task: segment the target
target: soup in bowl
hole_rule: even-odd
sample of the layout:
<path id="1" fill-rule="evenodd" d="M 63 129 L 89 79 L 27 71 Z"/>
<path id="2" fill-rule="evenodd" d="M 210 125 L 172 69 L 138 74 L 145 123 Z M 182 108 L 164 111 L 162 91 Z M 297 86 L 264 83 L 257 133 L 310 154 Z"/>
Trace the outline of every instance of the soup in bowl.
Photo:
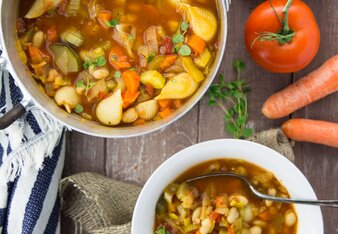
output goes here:
<path id="1" fill-rule="evenodd" d="M 284 157 L 276 152 L 261 145 L 250 142 L 238 140 L 216 140 L 195 145 L 176 154 L 161 165 L 152 175 L 144 187 L 137 202 L 132 221 L 132 233 L 166 233 L 191 233 L 195 234 L 220 233 L 243 233 L 247 234 L 272 233 L 304 234 L 309 233 L 323 233 L 323 226 L 320 208 L 311 206 L 286 204 L 278 203 L 259 199 L 250 192 L 246 184 L 237 179 L 229 177 L 210 178 L 187 183 L 185 181 L 196 176 L 220 171 L 237 173 L 246 177 L 263 193 L 283 197 L 293 197 L 311 199 L 316 199 L 315 193 L 306 179 L 296 167 Z"/>
<path id="2" fill-rule="evenodd" d="M 36 80 L 41 90 L 67 112 L 104 126 L 131 126 L 168 118 L 194 95 L 207 77 L 214 63 L 219 47 L 220 24 L 216 1 L 200 0 L 181 1 L 177 0 L 152 0 L 148 1 L 128 0 L 109 1 L 105 0 L 26 0 L 20 2 L 17 23 L 17 47 L 21 59 L 28 67 L 32 77 Z"/>

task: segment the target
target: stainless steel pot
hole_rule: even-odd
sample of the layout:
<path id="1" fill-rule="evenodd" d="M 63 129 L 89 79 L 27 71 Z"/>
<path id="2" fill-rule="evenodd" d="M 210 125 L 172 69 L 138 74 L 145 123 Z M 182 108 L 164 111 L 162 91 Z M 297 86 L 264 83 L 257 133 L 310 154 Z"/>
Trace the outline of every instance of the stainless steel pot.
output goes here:
<path id="1" fill-rule="evenodd" d="M 100 137 L 115 138 L 122 138 L 136 136 L 152 132 L 168 125 L 177 120 L 190 110 L 202 97 L 209 87 L 217 73 L 223 57 L 225 49 L 227 33 L 227 17 L 226 13 L 228 9 L 231 0 L 217 0 L 220 26 L 219 45 L 219 49 L 213 66 L 207 78 L 196 93 L 189 100 L 185 105 L 176 111 L 173 115 L 168 118 L 138 126 L 124 127 L 106 127 L 91 121 L 86 120 L 76 115 L 67 113 L 55 104 L 53 100 L 39 90 L 37 83 L 31 76 L 27 68 L 20 60 L 17 51 L 15 43 L 17 37 L 15 32 L 19 0 L 0 0 L 0 50 L 2 46 L 2 53 L 0 57 L 0 69 L 9 71 L 22 91 L 24 96 L 23 100 L 0 118 L 0 130 L 7 127 L 31 108 L 36 107 L 41 109 L 54 119 L 62 123 L 69 128 L 86 134 Z"/>

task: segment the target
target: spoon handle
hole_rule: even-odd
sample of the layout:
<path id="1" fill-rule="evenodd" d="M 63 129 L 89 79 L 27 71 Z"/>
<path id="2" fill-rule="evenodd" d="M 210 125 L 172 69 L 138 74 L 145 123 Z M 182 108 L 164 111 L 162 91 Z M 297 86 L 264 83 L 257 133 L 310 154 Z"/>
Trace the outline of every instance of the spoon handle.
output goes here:
<path id="1" fill-rule="evenodd" d="M 338 208 L 338 200 L 312 200 L 306 199 L 288 198 L 272 196 L 259 192 L 249 180 L 244 176 L 231 172 L 218 172 L 214 173 L 201 175 L 187 180 L 185 181 L 188 183 L 195 181 L 209 178 L 214 177 L 232 177 L 240 179 L 247 184 L 250 189 L 254 195 L 255 194 L 258 197 L 264 200 L 268 200 L 283 203 L 293 203 L 297 204 L 314 205 L 318 206 L 329 207 Z"/>
<path id="2" fill-rule="evenodd" d="M 310 200 L 306 199 L 288 198 L 271 196 L 261 193 L 255 189 L 251 189 L 254 194 L 259 197 L 265 200 L 267 200 L 284 203 L 304 204 L 307 205 L 315 205 L 319 206 L 328 207 L 338 208 L 338 200 Z"/>

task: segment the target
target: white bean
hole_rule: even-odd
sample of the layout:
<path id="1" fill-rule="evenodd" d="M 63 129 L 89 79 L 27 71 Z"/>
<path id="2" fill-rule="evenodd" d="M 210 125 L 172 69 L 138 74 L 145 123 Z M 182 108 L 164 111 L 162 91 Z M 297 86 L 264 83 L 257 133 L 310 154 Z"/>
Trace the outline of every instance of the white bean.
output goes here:
<path id="1" fill-rule="evenodd" d="M 248 203 L 248 199 L 245 197 L 241 195 L 234 195 L 230 197 L 230 206 L 236 207 L 240 208 L 246 206 Z"/>
<path id="2" fill-rule="evenodd" d="M 95 70 L 92 73 L 93 77 L 96 79 L 104 79 L 108 77 L 110 73 L 108 69 L 106 68 L 99 68 Z"/>
<path id="3" fill-rule="evenodd" d="M 193 212 L 192 217 L 192 222 L 195 224 L 199 224 L 201 222 L 200 218 L 202 209 L 201 207 L 197 207 Z"/>
<path id="4" fill-rule="evenodd" d="M 239 217 L 239 213 L 237 209 L 234 207 L 233 206 L 230 210 L 229 215 L 227 217 L 227 222 L 231 224 L 233 224 L 238 217 Z"/>
<path id="5" fill-rule="evenodd" d="M 46 38 L 45 34 L 41 31 L 37 31 L 34 35 L 32 41 L 32 45 L 35 47 L 40 48 L 44 45 Z"/>
<path id="6" fill-rule="evenodd" d="M 250 228 L 250 234 L 261 234 L 262 232 L 262 228 L 258 226 L 254 226 Z"/>
<path id="7" fill-rule="evenodd" d="M 296 223 L 297 219 L 296 215 L 295 214 L 292 210 L 288 210 L 285 214 L 285 224 L 290 227 L 292 226 Z"/>
<path id="8" fill-rule="evenodd" d="M 250 205 L 245 207 L 244 206 L 243 213 L 243 219 L 245 222 L 249 222 L 253 220 L 254 217 L 252 209 Z"/>
<path id="9" fill-rule="evenodd" d="M 213 228 L 214 224 L 212 220 L 208 217 L 209 218 L 204 219 L 201 224 L 201 226 L 199 230 L 201 234 L 207 234 L 211 232 Z"/>

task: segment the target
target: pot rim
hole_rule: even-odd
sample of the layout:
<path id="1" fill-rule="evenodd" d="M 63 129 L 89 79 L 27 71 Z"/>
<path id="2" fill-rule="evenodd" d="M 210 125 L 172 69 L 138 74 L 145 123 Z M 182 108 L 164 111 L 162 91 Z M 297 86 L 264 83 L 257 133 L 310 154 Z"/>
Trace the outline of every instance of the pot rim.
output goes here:
<path id="1" fill-rule="evenodd" d="M 9 71 L 16 82 L 22 91 L 25 101 L 47 113 L 53 119 L 61 123 L 70 130 L 74 130 L 92 136 L 108 138 L 126 138 L 144 135 L 163 129 L 181 118 L 186 114 L 201 100 L 213 81 L 217 74 L 223 59 L 225 52 L 228 28 L 227 21 L 227 5 L 223 0 L 217 0 L 218 15 L 220 24 L 219 38 L 220 44 L 213 66 L 206 79 L 195 94 L 180 108 L 177 110 L 168 118 L 147 123 L 143 125 L 128 127 L 111 127 L 100 125 L 92 121 L 86 120 L 78 116 L 67 113 L 55 104 L 54 101 L 41 92 L 37 94 L 37 85 L 35 81 L 31 80 L 25 83 L 22 79 L 24 75 L 29 76 L 21 61 L 17 62 L 19 60 L 17 52 L 13 47 L 15 40 L 6 40 L 12 36 L 5 35 L 5 32 L 13 32 L 12 37 L 16 37 L 15 30 L 9 30 L 10 24 L 8 18 L 10 14 L 3 14 L 5 3 L 13 2 L 18 3 L 18 1 L 13 1 L 0 0 L 0 13 L 1 17 L 0 28 L 0 43 L 2 46 L 2 55 L 6 60 L 5 69 Z M 16 14 L 10 17 L 16 18 Z M 16 7 L 11 9 L 17 9 Z M 35 95 L 30 94 L 35 93 Z"/>

